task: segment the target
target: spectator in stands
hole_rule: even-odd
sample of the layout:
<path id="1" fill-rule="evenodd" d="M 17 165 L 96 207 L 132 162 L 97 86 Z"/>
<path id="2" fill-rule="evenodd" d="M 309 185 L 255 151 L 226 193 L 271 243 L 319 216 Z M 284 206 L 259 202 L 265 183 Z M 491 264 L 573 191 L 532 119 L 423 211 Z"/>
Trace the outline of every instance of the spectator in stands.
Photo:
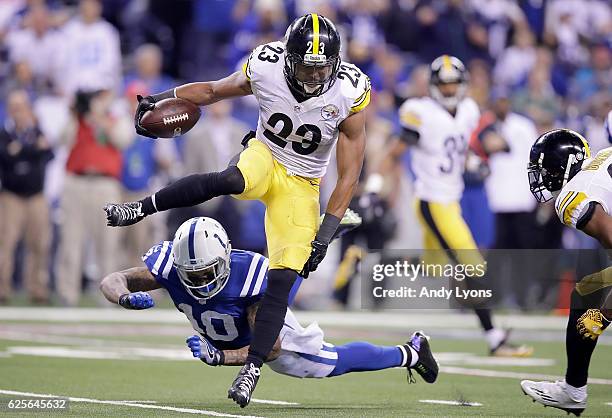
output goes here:
<path id="1" fill-rule="evenodd" d="M 58 75 L 59 77 L 58 58 L 64 40 L 58 31 L 52 29 L 49 11 L 44 3 L 35 3 L 30 8 L 25 18 L 26 28 L 8 33 L 6 40 L 9 53 L 9 61 L 15 65 L 25 62 L 31 69 L 32 73 L 38 84 L 50 87 L 55 86 Z"/>
<path id="2" fill-rule="evenodd" d="M 533 122 L 527 118 L 511 111 L 511 104 L 508 89 L 496 87 L 492 95 L 492 113 L 494 117 L 488 127 L 482 130 L 480 136 L 488 158 L 490 173 L 486 181 L 486 187 L 489 204 L 496 217 L 495 224 L 495 248 L 530 248 L 532 233 L 533 217 L 532 213 L 536 206 L 536 202 L 530 192 L 527 177 L 522 175 L 527 164 L 531 146 L 538 136 L 536 128 Z"/>
<path id="3" fill-rule="evenodd" d="M 118 31 L 112 25 L 101 18 L 102 6 L 99 0 L 82 0 L 79 4 L 79 16 L 67 24 L 63 32 L 65 42 L 62 48 L 61 70 L 63 75 L 61 88 L 64 94 L 71 96 L 78 90 L 89 92 L 104 90 L 110 90 L 117 94 L 121 85 L 121 57 Z"/>
<path id="4" fill-rule="evenodd" d="M 282 0 L 255 0 L 253 3 L 252 11 L 245 16 L 237 25 L 231 48 L 229 64 L 232 68 L 237 62 L 250 53 L 253 49 L 259 45 L 270 42 L 280 40 L 283 36 L 287 26 L 287 19 Z"/>
<path id="5" fill-rule="evenodd" d="M 520 26 L 515 32 L 513 40 L 513 45 L 505 49 L 501 54 L 495 65 L 494 72 L 494 83 L 513 88 L 525 82 L 528 75 L 534 66 L 536 61 L 536 55 L 535 40 L 533 34 L 527 26 Z"/>
<path id="6" fill-rule="evenodd" d="M 612 95 L 608 92 L 602 91 L 593 95 L 589 101 L 586 114 L 582 120 L 584 135 L 588 140 L 593 155 L 602 149 L 612 146 L 610 140 L 609 133 L 606 128 L 606 119 L 609 112 L 612 116 Z"/>
<path id="7" fill-rule="evenodd" d="M 47 163 L 53 158 L 53 153 L 38 126 L 27 93 L 21 89 L 10 93 L 7 99 L 8 105 L 8 117 L 0 131 L 0 179 L 2 186 L 0 193 L 0 236 L 2 240 L 0 247 L 0 304 L 7 302 L 11 295 L 15 251 L 18 243 L 23 237 L 27 255 L 25 271 L 23 275 L 25 287 L 33 303 L 49 303 L 49 277 L 48 272 L 50 233 L 49 210 L 43 191 Z"/>
<path id="8" fill-rule="evenodd" d="M 123 187 L 123 201 L 137 200 L 151 193 L 154 181 L 157 176 L 171 171 L 178 158 L 178 154 L 174 142 L 161 140 L 153 141 L 149 138 L 133 134 L 135 136 L 133 141 L 122 153 L 122 162 L 121 180 Z M 141 257 L 154 239 L 155 219 L 151 218 L 137 224 L 124 228 L 124 240 L 127 265 L 136 265 L 141 261 Z M 137 106 L 136 94 L 149 95 L 150 91 L 141 81 L 134 81 L 126 88 L 124 105 L 128 107 L 127 114 L 134 114 Z"/>
<path id="9" fill-rule="evenodd" d="M 207 111 L 201 121 L 189 132 L 185 135 L 184 150 L 184 166 L 185 174 L 190 174 L 220 171 L 226 168 L 232 158 L 236 156 L 242 149 L 240 141 L 249 131 L 248 127 L 231 116 L 232 104 L 227 101 L 221 101 L 207 107 Z M 220 221 L 225 227 L 231 240 L 235 242 L 240 238 L 240 222 L 236 221 L 240 218 L 239 207 L 241 202 L 229 196 L 225 196 L 209 201 L 194 208 L 179 209 L 172 212 L 174 218 L 168 230 L 175 230 L 173 227 L 194 216 L 210 216 Z M 247 206 L 242 204 L 242 208 Z"/>
<path id="10" fill-rule="evenodd" d="M 61 204 L 62 222 L 56 287 L 62 303 L 68 306 L 77 305 L 80 295 L 83 260 L 86 249 L 90 243 L 94 245 L 100 277 L 119 268 L 118 257 L 120 231 L 107 228 L 103 218 L 94 216 L 106 203 L 121 199 L 121 186 L 119 181 L 122 164 L 121 149 L 126 147 L 133 138 L 133 126 L 130 114 L 111 114 L 112 94 L 109 90 L 95 93 L 87 93 L 79 92 L 76 96 L 73 116 L 62 138 L 70 150 L 66 168 L 67 172 Z"/>
<path id="11" fill-rule="evenodd" d="M 555 121 L 559 118 L 561 110 L 560 99 L 555 92 L 552 86 L 550 68 L 544 57 L 551 55 L 548 53 L 542 53 L 538 52 L 538 58 L 535 65 L 531 71 L 528 78 L 527 85 L 521 89 L 517 91 L 513 98 L 513 106 L 516 111 L 527 116 L 535 122 L 539 133 L 552 129 Z"/>
<path id="12" fill-rule="evenodd" d="M 612 95 L 612 52 L 606 44 L 602 43 L 594 43 L 590 49 L 590 63 L 576 72 L 570 86 L 570 96 L 579 102 L 586 103 L 591 96 L 598 92 L 606 92 Z"/>
<path id="13" fill-rule="evenodd" d="M 474 14 L 474 20 L 484 27 L 487 32 L 487 48 L 489 55 L 496 60 L 501 54 L 507 46 L 507 37 L 511 29 L 526 28 L 527 24 L 525 17 L 522 11 L 515 0 L 469 0 L 465 2 Z"/>
<path id="14" fill-rule="evenodd" d="M 126 76 L 126 87 L 135 86 L 134 82 L 137 81 L 149 92 L 158 92 L 167 90 L 175 85 L 172 78 L 162 73 L 163 62 L 161 49 L 157 45 L 151 44 L 145 44 L 138 47 L 134 53 L 135 67 L 135 72 L 131 73 Z M 142 92 L 135 91 L 135 93 L 143 95 Z"/>

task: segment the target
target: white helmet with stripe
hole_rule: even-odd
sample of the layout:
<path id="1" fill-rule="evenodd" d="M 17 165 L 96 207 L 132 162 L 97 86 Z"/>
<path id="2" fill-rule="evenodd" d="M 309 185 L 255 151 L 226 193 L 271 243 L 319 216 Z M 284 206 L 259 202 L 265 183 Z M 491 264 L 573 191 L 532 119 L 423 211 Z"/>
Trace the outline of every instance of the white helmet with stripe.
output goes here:
<path id="1" fill-rule="evenodd" d="M 206 300 L 218 294 L 228 282 L 230 270 L 230 259 L 231 245 L 226 232 L 219 222 L 211 218 L 205 217 L 197 217 L 185 221 L 176 231 L 173 243 L 174 266 L 177 270 L 179 279 L 188 292 L 195 298 L 199 300 Z"/>

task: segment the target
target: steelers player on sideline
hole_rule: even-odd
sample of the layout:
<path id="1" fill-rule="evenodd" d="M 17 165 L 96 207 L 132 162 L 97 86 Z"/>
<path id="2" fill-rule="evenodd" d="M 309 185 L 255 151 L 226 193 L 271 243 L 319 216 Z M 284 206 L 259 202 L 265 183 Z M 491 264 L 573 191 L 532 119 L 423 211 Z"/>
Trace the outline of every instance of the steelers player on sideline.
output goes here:
<path id="1" fill-rule="evenodd" d="M 463 176 L 465 168 L 465 157 L 470 136 L 477 126 L 480 114 L 476 101 L 466 95 L 468 74 L 462 61 L 453 56 L 441 55 L 430 64 L 429 97 L 407 99 L 400 107 L 399 114 L 402 131 L 398 139 L 391 143 L 377 173 L 370 176 L 366 183 L 366 190 L 377 193 L 382 185 L 382 176 L 390 172 L 396 165 L 401 163 L 401 156 L 412 147 L 412 168 L 415 176 L 416 213 L 423 230 L 424 262 L 435 264 L 443 264 L 449 261 L 466 265 L 476 265 L 484 262 L 471 233 L 461 214 L 460 201 L 464 187 Z M 485 334 L 491 356 L 529 356 L 532 352 L 531 348 L 523 346 L 513 346 L 507 342 L 509 332 L 493 327 L 490 309 L 475 309 Z M 443 258 L 434 250 L 445 250 Z"/>
<path id="2" fill-rule="evenodd" d="M 260 375 L 260 367 L 273 346 L 283 325 L 289 292 L 299 272 L 306 278 L 324 258 L 329 243 L 353 195 L 363 163 L 365 142 L 365 117 L 362 111 L 370 101 L 370 83 L 368 77 L 352 64 L 341 62 L 339 34 L 331 20 L 313 13 L 297 18 L 288 28 L 283 42 L 273 42 L 259 46 L 251 54 L 242 70 L 218 81 L 190 83 L 162 93 L 140 99 L 135 119 L 137 132 L 152 136 L 140 126 L 139 120 L 146 111 L 154 108 L 157 101 L 178 96 L 201 106 L 225 99 L 253 94 L 259 102 L 259 118 L 256 136 L 245 138 L 246 147 L 224 171 L 188 176 L 137 202 L 106 205 L 109 226 L 131 225 L 158 211 L 195 205 L 221 195 L 234 195 L 237 199 L 260 200 L 266 205 L 265 226 L 270 263 L 269 284 L 256 317 L 254 335 L 246 362 L 228 391 L 228 396 L 243 407 L 248 404 Z M 338 179 L 328 204 L 322 224 L 318 228 L 319 208 L 319 182 L 326 172 L 332 148 L 337 144 Z"/>
<path id="3" fill-rule="evenodd" d="M 555 209 L 561 222 L 567 226 L 578 229 L 598 240 L 605 249 L 612 249 L 612 147 L 601 150 L 595 157 L 591 158 L 589 145 L 581 135 L 568 129 L 556 129 L 548 132 L 539 137 L 531 148 L 528 172 L 530 188 L 537 200 L 544 202 L 555 198 Z M 566 332 L 566 345 L 567 367 L 564 380 L 554 382 L 525 380 L 520 383 L 524 393 L 545 406 L 551 406 L 579 416 L 586 409 L 588 372 L 591 356 L 596 346 L 598 337 L 609 326 L 612 319 L 612 266 L 602 271 L 580 278 L 571 295 L 570 310 Z"/>
<path id="4" fill-rule="evenodd" d="M 200 217 L 187 220 L 177 229 L 173 241 L 164 241 L 154 246 L 142 257 L 145 265 L 110 274 L 101 281 L 100 289 L 108 300 L 127 309 L 148 309 L 155 305 L 148 291 L 162 288 L 167 290 L 174 304 L 189 320 L 197 334 L 186 338 L 194 357 L 211 366 L 242 366 L 246 361 L 257 309 L 268 284 L 269 260 L 260 254 L 232 248 L 225 229 L 213 218 Z M 407 367 L 409 382 L 414 382 L 412 370 L 416 371 L 427 383 L 434 383 L 438 373 L 438 366 L 431 352 L 428 338 L 421 332 L 415 332 L 406 343 L 395 346 L 379 346 L 366 342 L 353 342 L 336 346 L 325 341 L 323 332 L 316 322 L 305 328 L 300 325 L 292 311 L 288 308 L 280 335 L 266 359 L 268 366 L 275 372 L 299 378 L 318 378 L 339 376 L 347 373 L 378 370 L 397 367 Z M 292 296 L 301 281 L 295 284 Z"/>

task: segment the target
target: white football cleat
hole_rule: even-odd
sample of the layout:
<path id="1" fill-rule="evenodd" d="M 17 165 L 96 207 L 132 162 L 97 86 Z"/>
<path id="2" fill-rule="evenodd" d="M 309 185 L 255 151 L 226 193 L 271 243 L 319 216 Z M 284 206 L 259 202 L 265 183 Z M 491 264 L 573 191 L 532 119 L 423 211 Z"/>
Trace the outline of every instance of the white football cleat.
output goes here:
<path id="1" fill-rule="evenodd" d="M 563 381 L 550 382 L 546 381 L 537 382 L 528 380 L 523 380 L 520 384 L 524 393 L 532 398 L 534 402 L 537 401 L 545 406 L 549 406 L 563 410 L 568 413 L 572 413 L 579 417 L 586 407 L 586 397 L 581 401 L 577 401 L 572 398 L 566 387 L 566 383 Z"/>

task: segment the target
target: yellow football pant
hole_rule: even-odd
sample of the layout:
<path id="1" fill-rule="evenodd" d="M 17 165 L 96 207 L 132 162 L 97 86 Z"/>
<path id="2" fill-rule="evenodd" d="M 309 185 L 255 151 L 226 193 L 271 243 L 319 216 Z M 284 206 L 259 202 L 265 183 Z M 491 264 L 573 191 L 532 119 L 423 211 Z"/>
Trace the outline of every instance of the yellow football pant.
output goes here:
<path id="1" fill-rule="evenodd" d="M 471 233 L 461 214 L 461 209 L 458 202 L 442 203 L 429 202 L 417 199 L 415 205 L 416 213 L 423 230 L 423 249 L 426 250 L 423 259 L 426 264 L 446 264 L 450 262 L 467 265 L 483 264 L 484 262 Z"/>
<path id="2" fill-rule="evenodd" d="M 269 269 L 291 269 L 300 272 L 311 253 L 311 243 L 318 229 L 319 217 L 319 178 L 309 178 L 288 174 L 286 168 L 275 160 L 268 146 L 256 139 L 251 139 L 246 149 L 241 152 L 237 166 L 243 175 L 246 187 L 242 193 L 233 197 L 243 200 L 261 200 L 266 206 L 265 227 L 270 264 Z"/>

